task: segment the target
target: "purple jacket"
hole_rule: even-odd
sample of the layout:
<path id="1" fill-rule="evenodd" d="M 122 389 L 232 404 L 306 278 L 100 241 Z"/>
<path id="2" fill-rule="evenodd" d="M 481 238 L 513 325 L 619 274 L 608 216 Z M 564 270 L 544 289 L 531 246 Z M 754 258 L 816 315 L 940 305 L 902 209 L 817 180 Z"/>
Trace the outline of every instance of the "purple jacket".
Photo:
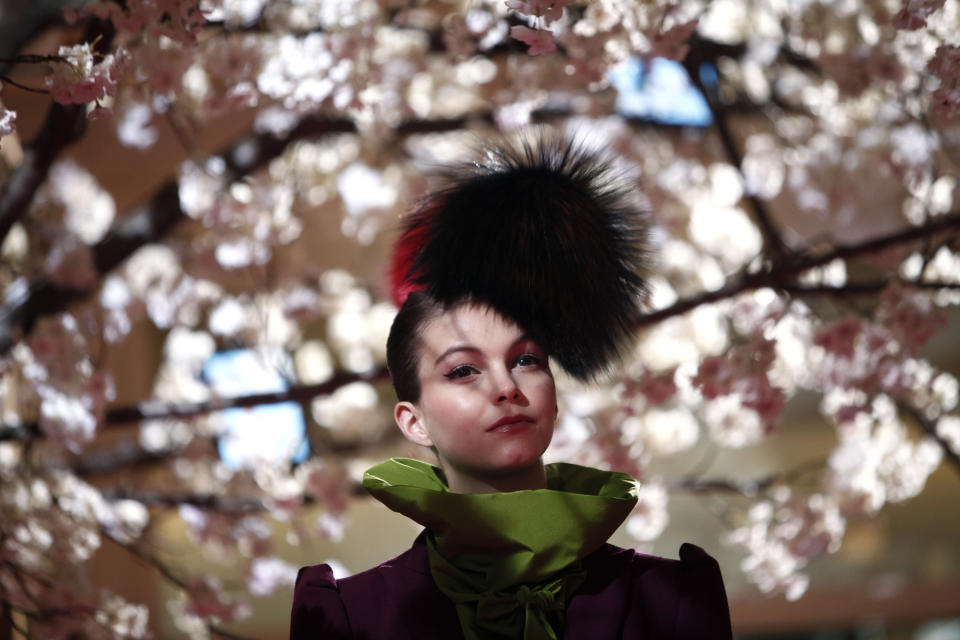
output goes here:
<path id="1" fill-rule="evenodd" d="M 650 556 L 606 544 L 583 560 L 588 576 L 567 605 L 564 640 L 730 640 L 732 636 L 726 596 L 717 562 L 697 546 L 682 544 L 679 561 Z M 301 568 L 297 579 L 291 621 L 291 640 L 388 640 L 457 639 L 463 638 L 454 606 L 437 588 L 430 574 L 424 535 L 420 534 L 410 550 L 374 568 L 343 580 L 335 580 L 330 567 L 324 564 Z"/>

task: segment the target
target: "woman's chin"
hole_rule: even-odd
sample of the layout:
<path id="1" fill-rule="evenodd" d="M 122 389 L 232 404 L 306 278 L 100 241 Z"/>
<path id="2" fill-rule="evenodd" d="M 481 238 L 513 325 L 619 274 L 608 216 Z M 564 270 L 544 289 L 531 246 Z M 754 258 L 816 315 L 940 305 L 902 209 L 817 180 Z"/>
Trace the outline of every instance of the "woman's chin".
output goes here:
<path id="1" fill-rule="evenodd" d="M 542 452 L 538 451 L 516 451 L 501 459 L 492 469 L 492 475 L 498 475 L 503 476 L 527 473 L 532 469 L 536 469 L 542 466 Z"/>

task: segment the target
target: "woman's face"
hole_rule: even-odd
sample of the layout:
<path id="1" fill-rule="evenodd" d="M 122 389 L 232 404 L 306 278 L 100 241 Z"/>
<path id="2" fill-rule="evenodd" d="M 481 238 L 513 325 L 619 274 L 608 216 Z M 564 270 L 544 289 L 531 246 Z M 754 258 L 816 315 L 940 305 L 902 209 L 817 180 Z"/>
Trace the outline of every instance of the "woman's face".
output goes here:
<path id="1" fill-rule="evenodd" d="M 418 444 L 435 447 L 451 488 L 477 486 L 472 481 L 515 475 L 542 468 L 541 458 L 553 435 L 557 409 L 555 385 L 544 350 L 515 324 L 487 307 L 461 306 L 429 321 L 422 329 L 419 371 L 421 394 L 417 403 L 399 402 L 394 413 L 398 424 L 407 437 Z"/>

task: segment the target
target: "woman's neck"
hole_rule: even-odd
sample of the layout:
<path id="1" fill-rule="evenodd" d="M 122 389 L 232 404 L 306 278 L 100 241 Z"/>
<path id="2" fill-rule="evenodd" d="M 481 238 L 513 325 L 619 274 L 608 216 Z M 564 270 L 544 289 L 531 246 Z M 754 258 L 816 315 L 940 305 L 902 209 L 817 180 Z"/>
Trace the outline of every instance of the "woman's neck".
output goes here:
<path id="1" fill-rule="evenodd" d="M 519 491 L 546 488 L 546 478 L 544 466 L 540 460 L 536 463 L 527 468 L 508 473 L 494 474 L 488 474 L 466 473 L 460 470 L 450 469 L 444 469 L 450 491 L 454 493 L 479 494 Z"/>

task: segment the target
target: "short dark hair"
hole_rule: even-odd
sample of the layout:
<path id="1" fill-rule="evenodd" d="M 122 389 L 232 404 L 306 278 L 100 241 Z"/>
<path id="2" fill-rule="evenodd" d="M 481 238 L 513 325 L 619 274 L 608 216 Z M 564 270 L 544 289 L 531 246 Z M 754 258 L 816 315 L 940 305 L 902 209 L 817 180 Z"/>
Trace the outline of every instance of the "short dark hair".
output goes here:
<path id="1" fill-rule="evenodd" d="M 421 391 L 419 375 L 419 367 L 422 329 L 426 323 L 442 314 L 451 307 L 442 304 L 424 292 L 411 292 L 400 308 L 391 325 L 386 347 L 387 364 L 396 394 L 400 401 L 418 402 Z"/>

